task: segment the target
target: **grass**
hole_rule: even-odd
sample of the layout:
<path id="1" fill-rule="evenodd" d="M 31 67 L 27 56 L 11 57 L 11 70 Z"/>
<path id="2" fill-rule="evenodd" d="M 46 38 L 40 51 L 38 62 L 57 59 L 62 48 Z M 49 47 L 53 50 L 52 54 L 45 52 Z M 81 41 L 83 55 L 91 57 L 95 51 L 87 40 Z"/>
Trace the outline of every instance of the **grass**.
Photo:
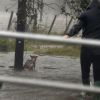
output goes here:
<path id="1" fill-rule="evenodd" d="M 36 54 L 52 55 L 59 56 L 70 56 L 79 57 L 80 53 L 80 46 L 78 45 L 76 45 L 62 44 L 50 42 L 45 42 L 37 41 L 33 41 L 29 40 L 27 43 L 24 43 L 24 51 L 32 51 Z M 15 39 L 11 39 L 11 42 L 9 38 L 0 38 L 0 52 L 10 52 L 15 51 Z M 49 48 L 45 48 L 41 49 L 40 46 L 43 45 L 59 45 L 57 46 L 62 45 L 64 46 L 61 48 L 51 48 L 53 49 Z M 36 48 L 32 47 L 32 46 L 36 45 Z"/>
<path id="2" fill-rule="evenodd" d="M 70 45 L 72 46 L 68 45 L 69 46 L 66 45 L 62 48 L 55 48 L 49 49 L 51 48 L 45 49 L 41 49 L 43 50 L 37 49 L 39 50 L 34 51 L 34 53 L 39 54 L 51 55 L 60 56 L 68 56 L 79 57 L 80 53 L 80 46 L 79 46 Z"/>
<path id="3" fill-rule="evenodd" d="M 35 55 L 36 54 L 41 54 L 48 55 L 63 56 L 70 56 L 79 57 L 80 55 L 80 46 L 78 45 L 76 45 L 62 44 L 50 42 L 43 42 L 39 41 L 41 42 L 37 41 L 30 41 L 26 44 L 25 45 L 25 50 L 33 51 Z M 41 48 L 43 49 L 39 48 L 42 46 L 40 45 L 45 45 L 43 46 L 47 45 L 45 46 L 50 45 L 59 45 L 57 46 L 61 45 L 60 46 L 62 45 L 64 47 L 60 48 L 56 48 L 58 47 L 54 48 L 48 48 L 50 47 L 46 48 Z M 30 47 L 33 45 L 34 47 L 34 45 L 38 46 L 36 48 L 32 47 L 34 48 Z"/>

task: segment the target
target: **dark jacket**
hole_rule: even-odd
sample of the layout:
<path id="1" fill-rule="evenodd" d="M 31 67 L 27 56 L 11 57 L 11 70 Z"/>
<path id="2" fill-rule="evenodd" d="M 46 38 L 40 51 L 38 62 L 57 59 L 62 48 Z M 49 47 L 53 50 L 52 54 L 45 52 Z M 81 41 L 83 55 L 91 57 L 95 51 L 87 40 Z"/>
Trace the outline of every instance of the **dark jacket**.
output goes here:
<path id="1" fill-rule="evenodd" d="M 86 11 L 81 14 L 78 18 L 78 23 L 74 25 L 67 35 L 72 36 L 76 34 L 82 29 L 82 38 L 96 39 L 100 39 L 100 2 L 97 0 L 92 0 L 86 10 Z M 100 50 L 99 52 L 100 49 L 97 47 L 90 47 L 84 46 L 83 45 L 82 50 L 85 52 L 89 51 L 90 53 L 90 51 L 95 54 L 100 54 Z"/>

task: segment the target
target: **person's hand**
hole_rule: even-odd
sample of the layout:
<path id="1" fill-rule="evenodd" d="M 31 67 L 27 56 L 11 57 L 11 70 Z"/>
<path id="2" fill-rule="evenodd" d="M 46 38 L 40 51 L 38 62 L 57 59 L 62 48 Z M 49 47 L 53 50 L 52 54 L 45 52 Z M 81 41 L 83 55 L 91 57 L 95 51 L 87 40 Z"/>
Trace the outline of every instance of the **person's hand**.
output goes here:
<path id="1" fill-rule="evenodd" d="M 70 36 L 68 35 L 64 35 L 63 38 L 68 38 Z"/>

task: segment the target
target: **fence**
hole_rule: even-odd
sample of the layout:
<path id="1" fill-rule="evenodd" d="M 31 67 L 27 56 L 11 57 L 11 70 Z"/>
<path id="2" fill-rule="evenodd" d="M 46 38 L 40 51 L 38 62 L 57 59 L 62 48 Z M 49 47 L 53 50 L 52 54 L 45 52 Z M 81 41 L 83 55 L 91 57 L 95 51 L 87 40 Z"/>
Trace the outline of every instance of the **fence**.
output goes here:
<path id="1" fill-rule="evenodd" d="M 96 88 L 96 87 L 91 88 L 87 86 L 83 86 L 79 84 L 76 84 L 66 83 L 54 81 L 43 80 L 31 79 L 33 80 L 29 79 L 25 79 L 14 77 L 8 77 L 0 76 L 0 81 L 3 82 L 10 83 L 14 83 L 28 85 L 32 85 L 51 88 L 66 89 L 64 90 L 68 89 L 81 91 L 79 90 L 82 90 L 92 92 L 100 93 L 100 88 Z M 98 40 L 81 39 L 77 38 L 68 38 L 66 39 L 65 37 L 65 39 L 61 37 L 55 36 L 39 35 L 35 35 L 27 33 L 27 34 L 19 32 L 12 32 L 0 31 L 0 36 L 4 37 L 17 38 L 29 39 L 33 40 L 44 41 L 49 41 L 63 43 L 77 44 L 84 45 L 99 46 L 100 46 L 100 41 Z"/>

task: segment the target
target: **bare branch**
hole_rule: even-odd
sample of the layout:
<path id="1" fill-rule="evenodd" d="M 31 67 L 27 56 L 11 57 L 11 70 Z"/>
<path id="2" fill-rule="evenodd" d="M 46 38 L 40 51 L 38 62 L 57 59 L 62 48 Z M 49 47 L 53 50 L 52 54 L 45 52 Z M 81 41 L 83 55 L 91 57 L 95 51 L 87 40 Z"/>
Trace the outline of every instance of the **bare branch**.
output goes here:
<path id="1" fill-rule="evenodd" d="M 19 3 L 17 2 L 12 5 L 13 4 L 8 4 L 13 6 L 10 7 L 8 8 L 4 7 L 8 10 L 12 8 L 17 4 Z M 7 4 L 6 6 L 8 6 Z"/>

